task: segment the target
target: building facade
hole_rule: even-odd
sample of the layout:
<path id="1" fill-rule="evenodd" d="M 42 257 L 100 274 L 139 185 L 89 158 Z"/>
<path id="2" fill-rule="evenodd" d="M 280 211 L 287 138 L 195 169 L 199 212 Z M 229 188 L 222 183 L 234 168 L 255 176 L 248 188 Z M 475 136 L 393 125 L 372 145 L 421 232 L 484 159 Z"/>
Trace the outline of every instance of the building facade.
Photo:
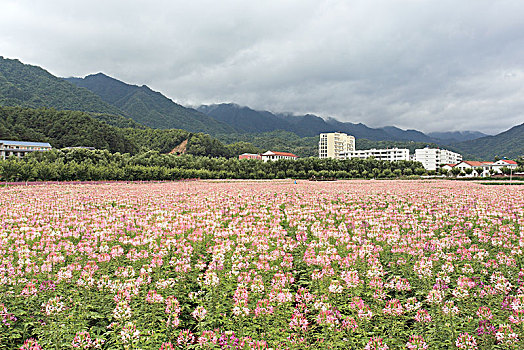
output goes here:
<path id="1" fill-rule="evenodd" d="M 291 153 L 283 152 L 276 152 L 268 151 L 262 154 L 261 155 L 261 159 L 265 162 L 270 161 L 274 161 L 282 159 L 290 159 L 295 160 L 299 157 Z"/>
<path id="2" fill-rule="evenodd" d="M 462 162 L 462 155 L 448 150 L 442 149 L 425 147 L 427 148 L 417 149 L 416 148 L 415 153 L 413 160 L 422 163 L 426 170 L 436 170 L 443 165 L 448 164 L 456 164 Z"/>
<path id="3" fill-rule="evenodd" d="M 502 168 L 506 168 L 510 169 L 513 173 L 518 166 L 517 162 L 512 160 L 501 159 L 493 163 L 492 164 L 491 166 L 494 171 L 499 174 L 503 173 Z"/>
<path id="4" fill-rule="evenodd" d="M 501 160 L 494 162 L 465 161 L 463 161 L 457 164 L 449 164 L 441 167 L 449 171 L 453 169 L 453 168 L 457 168 L 461 170 L 462 176 L 469 177 L 485 177 L 493 175 L 499 175 L 504 173 L 503 168 L 508 168 L 511 174 L 515 172 L 518 166 L 517 162 L 510 160 Z M 466 169 L 472 169 L 470 173 L 467 172 Z"/>
<path id="5" fill-rule="evenodd" d="M 490 175 L 490 171 L 492 167 L 492 162 L 468 161 L 462 161 L 453 167 L 454 168 L 462 169 L 461 170 L 465 177 L 476 177 L 480 176 L 485 177 Z M 470 174 L 467 174 L 466 169 L 472 169 Z"/>
<path id="6" fill-rule="evenodd" d="M 239 159 L 254 159 L 261 160 L 262 158 L 263 157 L 259 154 L 255 154 L 245 153 L 238 156 Z"/>
<path id="7" fill-rule="evenodd" d="M 356 150 L 340 153 L 340 159 L 353 159 L 351 158 L 366 159 L 372 157 L 378 160 L 388 161 L 392 161 L 409 160 L 409 149 L 391 148 L 393 149 L 376 149 L 360 150 Z"/>
<path id="8" fill-rule="evenodd" d="M 319 158 L 329 158 L 342 159 L 340 154 L 350 152 L 355 150 L 355 136 L 345 134 L 345 133 L 336 132 L 334 133 L 321 133 L 319 143 Z"/>
<path id="9" fill-rule="evenodd" d="M 27 154 L 32 152 L 39 151 L 46 151 L 51 150 L 52 146 L 48 143 L 32 142 L 18 141 L 4 140 L 0 140 L 0 159 L 4 160 L 5 159 L 11 156 L 15 156 L 21 158 Z"/>

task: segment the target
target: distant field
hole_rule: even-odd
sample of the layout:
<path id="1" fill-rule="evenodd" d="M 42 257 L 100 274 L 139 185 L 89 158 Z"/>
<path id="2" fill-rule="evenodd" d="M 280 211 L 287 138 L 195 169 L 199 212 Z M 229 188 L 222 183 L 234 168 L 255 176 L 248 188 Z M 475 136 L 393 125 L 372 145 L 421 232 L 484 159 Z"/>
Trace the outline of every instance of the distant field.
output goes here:
<path id="1" fill-rule="evenodd" d="M 69 184 L 1 187 L 0 197 L 0 349 L 270 349 L 494 349 L 521 348 L 524 335 L 524 186 L 486 186 L 471 182 L 447 181 L 350 181 L 320 182 L 266 181 Z"/>

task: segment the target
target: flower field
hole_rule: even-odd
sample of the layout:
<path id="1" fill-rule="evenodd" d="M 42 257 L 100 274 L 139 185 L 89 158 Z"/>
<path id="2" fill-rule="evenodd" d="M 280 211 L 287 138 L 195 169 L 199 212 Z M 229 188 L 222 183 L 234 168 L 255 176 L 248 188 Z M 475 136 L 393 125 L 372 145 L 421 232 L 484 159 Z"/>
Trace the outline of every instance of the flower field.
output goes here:
<path id="1" fill-rule="evenodd" d="M 524 186 L 484 186 L 473 183 L 442 181 L 341 181 L 329 183 L 278 181 L 266 182 L 192 182 L 9 186 L 0 189 L 0 349 L 432 349 L 524 349 Z"/>

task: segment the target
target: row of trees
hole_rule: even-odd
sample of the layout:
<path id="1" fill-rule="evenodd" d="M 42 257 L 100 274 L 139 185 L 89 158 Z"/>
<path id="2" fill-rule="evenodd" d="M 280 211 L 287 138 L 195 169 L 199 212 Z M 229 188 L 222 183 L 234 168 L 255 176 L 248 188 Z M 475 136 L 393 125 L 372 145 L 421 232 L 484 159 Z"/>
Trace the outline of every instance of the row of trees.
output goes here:
<path id="1" fill-rule="evenodd" d="M 427 173 L 420 163 L 408 161 L 389 162 L 372 159 L 362 160 L 358 159 L 344 160 L 309 158 L 294 160 L 281 160 L 265 163 L 259 160 L 251 160 L 220 157 L 216 158 L 187 155 L 178 156 L 151 151 L 135 155 L 114 153 L 104 150 L 70 149 L 68 150 L 54 150 L 46 152 L 36 152 L 21 159 L 13 157 L 0 162 L 0 176 L 3 181 L 27 181 L 40 180 L 44 181 L 101 180 L 170 180 L 196 178 L 209 179 L 225 179 L 234 178 L 238 179 L 311 178 L 392 178 L 404 176 L 421 175 Z"/>

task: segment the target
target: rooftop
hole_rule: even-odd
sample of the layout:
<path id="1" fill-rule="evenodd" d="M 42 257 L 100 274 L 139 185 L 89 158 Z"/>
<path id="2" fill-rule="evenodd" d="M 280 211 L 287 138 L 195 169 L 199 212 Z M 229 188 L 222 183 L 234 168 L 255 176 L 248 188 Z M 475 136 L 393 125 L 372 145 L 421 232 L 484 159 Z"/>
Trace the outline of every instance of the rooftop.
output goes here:
<path id="1" fill-rule="evenodd" d="M 297 156 L 291 153 L 283 152 L 278 152 L 268 151 L 264 153 L 263 152 L 262 156 L 269 156 L 274 155 L 281 156 L 285 156 L 298 158 Z"/>
<path id="2" fill-rule="evenodd" d="M 503 159 L 501 161 L 506 163 L 508 164 L 512 164 L 516 165 L 517 163 L 516 161 Z"/>
<path id="3" fill-rule="evenodd" d="M 487 162 L 473 161 L 464 161 L 461 163 L 465 163 L 471 166 L 480 167 L 484 165 L 491 164 L 491 162 Z"/>
<path id="4" fill-rule="evenodd" d="M 50 143 L 34 142 L 21 141 L 5 140 L 0 140 L 0 144 L 6 145 L 17 146 L 24 146 L 43 147 L 51 147 Z"/>

